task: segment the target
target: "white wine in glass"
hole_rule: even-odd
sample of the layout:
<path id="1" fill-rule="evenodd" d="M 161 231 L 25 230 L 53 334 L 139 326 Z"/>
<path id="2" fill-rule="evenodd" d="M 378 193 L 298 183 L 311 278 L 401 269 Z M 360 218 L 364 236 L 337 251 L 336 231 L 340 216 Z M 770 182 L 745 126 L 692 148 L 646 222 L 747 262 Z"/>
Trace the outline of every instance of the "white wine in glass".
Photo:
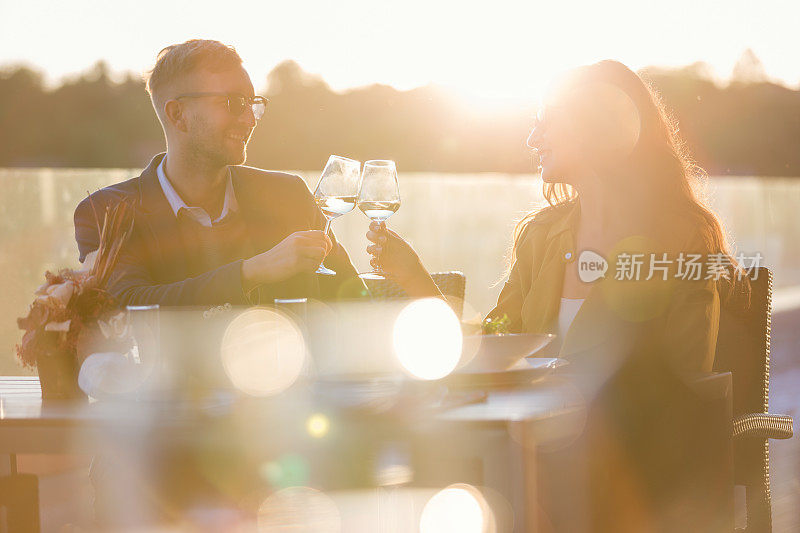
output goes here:
<path id="1" fill-rule="evenodd" d="M 315 201 L 326 217 L 334 218 L 345 214 L 353 210 L 357 202 L 357 197 L 355 194 L 350 196 L 335 196 L 316 198 Z"/>
<path id="2" fill-rule="evenodd" d="M 315 201 L 326 218 L 324 233 L 328 233 L 332 220 L 353 210 L 357 202 L 361 178 L 360 171 L 360 162 L 340 156 L 331 155 L 322 173 L 314 194 Z M 322 275 L 336 275 L 336 272 L 321 264 L 315 272 Z"/>
<path id="3" fill-rule="evenodd" d="M 400 208 L 400 201 L 379 202 L 380 201 L 361 201 L 358 206 L 361 211 L 369 218 L 374 221 L 384 222 Z"/>
<path id="4" fill-rule="evenodd" d="M 361 186 L 358 198 L 358 207 L 370 220 L 378 222 L 384 222 L 398 210 L 401 203 L 395 162 L 388 160 L 371 160 L 364 164 Z M 364 279 L 386 279 L 386 274 L 378 268 L 358 275 Z"/>

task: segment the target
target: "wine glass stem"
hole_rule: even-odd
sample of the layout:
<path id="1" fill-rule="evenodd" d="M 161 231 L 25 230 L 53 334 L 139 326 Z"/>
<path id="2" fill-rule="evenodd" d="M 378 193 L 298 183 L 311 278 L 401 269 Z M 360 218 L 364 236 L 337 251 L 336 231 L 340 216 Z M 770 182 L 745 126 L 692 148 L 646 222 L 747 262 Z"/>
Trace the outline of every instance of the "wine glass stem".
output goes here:
<path id="1" fill-rule="evenodd" d="M 323 230 L 325 235 L 328 235 L 333 218 L 326 215 L 325 218 L 326 218 L 326 222 Z M 323 258 L 324 259 L 320 262 L 319 269 L 317 270 L 325 268 L 324 267 L 324 262 L 325 258 Z"/>
<path id="2" fill-rule="evenodd" d="M 381 275 L 385 275 L 385 273 L 382 268 L 381 265 L 379 257 L 376 262 L 376 267 L 375 265 L 372 269 L 372 273 Z M 375 220 L 377 223 L 378 221 L 382 228 L 383 229 L 385 230 L 386 226 L 385 225 L 385 221 L 379 220 Z"/>

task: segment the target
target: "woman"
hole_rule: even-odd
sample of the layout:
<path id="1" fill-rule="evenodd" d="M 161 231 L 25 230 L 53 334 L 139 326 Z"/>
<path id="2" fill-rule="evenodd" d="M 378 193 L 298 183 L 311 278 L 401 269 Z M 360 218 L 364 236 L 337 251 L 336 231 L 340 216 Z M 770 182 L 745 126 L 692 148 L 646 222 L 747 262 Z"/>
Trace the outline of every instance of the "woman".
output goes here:
<path id="1" fill-rule="evenodd" d="M 538 151 L 547 207 L 527 215 L 516 227 L 509 277 L 489 318 L 508 317 L 512 332 L 557 332 L 559 356 L 572 361 L 568 368 L 587 403 L 585 423 L 575 440 L 538 461 L 540 531 L 712 531 L 720 522 L 719 509 L 725 509 L 724 493 L 704 468 L 714 461 L 698 452 L 697 443 L 709 440 L 724 420 L 694 388 L 686 374 L 712 371 L 719 321 L 721 292 L 726 298 L 730 285 L 722 275 L 739 276 L 719 220 L 694 191 L 694 181 L 704 176 L 684 152 L 677 130 L 664 111 L 655 93 L 633 72 L 619 62 L 605 61 L 571 71 L 552 90 L 527 142 Z M 374 258 L 413 297 L 440 295 L 414 250 L 395 233 L 373 222 L 367 235 Z M 601 264 L 600 256 L 608 261 L 605 277 L 591 282 L 589 263 Z M 698 255 L 702 259 L 700 276 L 686 275 Z"/>
<path id="2" fill-rule="evenodd" d="M 516 228 L 509 277 L 489 318 L 507 316 L 513 332 L 557 332 L 561 356 L 569 356 L 606 346 L 613 353 L 647 347 L 647 351 L 664 353 L 680 371 L 711 371 L 719 319 L 721 268 L 711 277 L 705 268 L 697 281 L 685 275 L 689 254 L 702 255 L 702 266 L 707 266 L 710 257 L 734 266 L 720 221 L 696 193 L 693 182 L 704 177 L 703 171 L 693 164 L 684 150 L 676 128 L 663 109 L 655 92 L 636 74 L 619 62 L 605 61 L 571 70 L 551 90 L 527 142 L 538 152 L 545 197 L 550 205 L 526 215 Z M 372 243 L 366 250 L 411 296 L 420 297 L 440 294 L 414 250 L 397 234 L 374 222 L 366 236 Z M 605 277 L 592 283 L 584 281 L 589 258 L 597 262 L 597 255 L 581 255 L 588 249 L 609 261 Z"/>

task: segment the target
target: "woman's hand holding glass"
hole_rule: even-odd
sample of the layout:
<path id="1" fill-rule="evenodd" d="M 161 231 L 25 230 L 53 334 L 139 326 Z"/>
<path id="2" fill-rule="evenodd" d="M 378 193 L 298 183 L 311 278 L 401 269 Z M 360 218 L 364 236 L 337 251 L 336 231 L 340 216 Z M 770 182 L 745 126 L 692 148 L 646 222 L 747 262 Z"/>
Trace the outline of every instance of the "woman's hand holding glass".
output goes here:
<path id="1" fill-rule="evenodd" d="M 385 223 L 373 221 L 370 225 L 366 237 L 372 244 L 368 245 L 367 250 L 372 256 L 370 262 L 373 267 L 379 267 L 395 281 L 412 297 L 441 296 L 440 292 L 423 265 L 418 255 L 408 242 L 407 242 L 395 232 L 387 228 Z"/>
<path id="2" fill-rule="evenodd" d="M 412 247 L 397 234 L 386 227 L 385 223 L 399 208 L 401 202 L 395 162 L 388 160 L 373 160 L 365 162 L 358 199 L 358 207 L 371 221 L 366 237 L 373 243 L 366 249 L 372 256 L 370 263 L 374 270 L 360 274 L 363 279 L 380 280 L 389 277 L 396 281 L 411 297 L 441 296 L 440 292 Z"/>
<path id="3" fill-rule="evenodd" d="M 365 163 L 358 198 L 358 207 L 373 223 L 378 222 L 382 224 L 398 210 L 401 203 L 396 166 L 395 162 L 390 160 L 370 160 Z M 360 278 L 375 280 L 385 279 L 385 273 L 380 269 L 380 265 L 372 261 L 373 270 L 359 274 Z"/>

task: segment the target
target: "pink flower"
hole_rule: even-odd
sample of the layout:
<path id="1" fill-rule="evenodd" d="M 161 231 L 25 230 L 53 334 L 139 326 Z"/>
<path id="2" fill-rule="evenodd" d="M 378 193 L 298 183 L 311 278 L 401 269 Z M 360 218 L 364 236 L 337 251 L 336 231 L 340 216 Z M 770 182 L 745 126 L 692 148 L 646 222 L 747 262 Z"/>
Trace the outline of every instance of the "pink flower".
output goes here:
<path id="1" fill-rule="evenodd" d="M 66 281 L 59 284 L 51 285 L 45 288 L 43 294 L 37 297 L 37 300 L 39 300 L 46 304 L 51 305 L 59 309 L 64 309 L 68 305 L 70 300 L 75 292 L 75 284 L 71 281 Z"/>
<path id="2" fill-rule="evenodd" d="M 62 322 L 51 322 L 45 325 L 44 330 L 46 331 L 65 332 L 65 333 L 69 331 L 71 320 L 67 320 Z"/>

